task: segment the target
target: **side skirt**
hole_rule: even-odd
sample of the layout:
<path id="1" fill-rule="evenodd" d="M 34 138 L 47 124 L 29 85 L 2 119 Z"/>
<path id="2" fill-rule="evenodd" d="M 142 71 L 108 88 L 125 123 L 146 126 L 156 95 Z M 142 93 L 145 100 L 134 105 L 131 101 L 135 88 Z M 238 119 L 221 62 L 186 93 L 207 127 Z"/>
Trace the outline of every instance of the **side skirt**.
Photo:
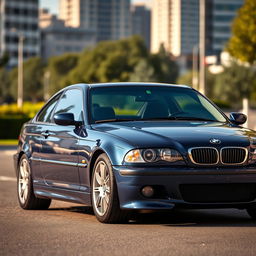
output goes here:
<path id="1" fill-rule="evenodd" d="M 39 185 L 35 185 L 35 183 L 33 187 L 34 189 L 34 193 L 36 197 L 41 198 L 47 198 L 59 200 L 63 201 L 67 201 L 75 203 L 85 204 L 86 205 L 91 206 L 91 200 L 90 193 L 85 192 L 81 191 L 73 191 L 65 189 L 56 188 L 45 186 Z"/>

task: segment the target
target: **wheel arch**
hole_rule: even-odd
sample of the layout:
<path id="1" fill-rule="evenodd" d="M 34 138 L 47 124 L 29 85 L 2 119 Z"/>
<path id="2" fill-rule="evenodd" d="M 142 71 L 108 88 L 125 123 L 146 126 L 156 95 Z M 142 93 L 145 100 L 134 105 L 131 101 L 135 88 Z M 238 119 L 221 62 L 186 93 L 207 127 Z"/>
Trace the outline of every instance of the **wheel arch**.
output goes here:
<path id="1" fill-rule="evenodd" d="M 108 155 L 102 148 L 99 148 L 95 150 L 92 155 L 89 166 L 90 184 L 91 183 L 91 179 L 94 166 L 97 159 L 101 154 L 106 154 L 108 157 L 110 159 Z"/>
<path id="2" fill-rule="evenodd" d="M 23 155 L 27 155 L 26 156 L 30 162 L 30 159 L 31 155 L 30 151 L 26 150 L 27 149 L 23 147 L 23 149 L 22 147 L 18 153 L 17 152 L 17 156 L 16 160 L 17 159 L 15 163 L 16 175 L 18 172 L 18 167 L 21 159 Z"/>
<path id="3" fill-rule="evenodd" d="M 15 167 L 16 177 L 18 174 L 18 168 L 21 158 L 25 153 L 24 151 L 20 151 L 18 154 L 16 159 L 17 159 L 15 162 Z"/>

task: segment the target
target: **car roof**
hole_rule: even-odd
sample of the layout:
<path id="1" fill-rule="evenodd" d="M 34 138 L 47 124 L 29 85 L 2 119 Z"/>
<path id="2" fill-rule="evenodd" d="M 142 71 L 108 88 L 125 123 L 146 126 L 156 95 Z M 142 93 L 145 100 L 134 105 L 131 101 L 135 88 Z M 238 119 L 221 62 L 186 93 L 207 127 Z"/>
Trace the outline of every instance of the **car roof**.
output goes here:
<path id="1" fill-rule="evenodd" d="M 100 87 L 112 87 L 129 86 L 162 86 L 180 88 L 190 88 L 191 90 L 191 87 L 186 85 L 173 84 L 163 83 L 142 82 L 115 82 L 113 83 L 99 83 L 85 84 L 79 83 L 81 84 L 75 84 L 67 87 L 65 88 L 72 87 L 87 87 L 91 88 Z"/>

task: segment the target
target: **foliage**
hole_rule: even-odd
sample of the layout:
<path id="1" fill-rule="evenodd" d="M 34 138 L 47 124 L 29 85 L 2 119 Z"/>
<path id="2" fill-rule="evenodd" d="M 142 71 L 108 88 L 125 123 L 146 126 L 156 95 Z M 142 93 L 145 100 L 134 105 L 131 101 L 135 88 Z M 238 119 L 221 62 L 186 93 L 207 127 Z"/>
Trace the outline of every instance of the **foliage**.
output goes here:
<path id="1" fill-rule="evenodd" d="M 231 104 L 226 101 L 221 100 L 217 99 L 214 99 L 213 101 L 219 108 L 224 109 L 230 109 L 231 108 Z"/>
<path id="2" fill-rule="evenodd" d="M 162 44 L 159 51 L 159 53 L 151 55 L 150 58 L 153 68 L 154 68 L 156 80 L 159 82 L 168 83 L 175 83 L 179 73 L 178 66 L 171 58 L 172 56 L 166 52 L 164 47 Z"/>
<path id="3" fill-rule="evenodd" d="M 24 89 L 23 90 L 24 95 L 23 96 L 24 100 L 27 100 L 35 102 L 43 99 L 43 84 L 44 64 L 41 59 L 42 58 L 37 57 L 33 57 L 24 62 L 23 69 L 24 69 L 23 76 L 24 74 L 23 85 Z M 19 69 L 15 68 L 10 72 L 10 82 L 11 92 L 10 90 L 11 95 L 15 98 L 17 98 L 17 94 L 18 74 L 18 70 Z"/>
<path id="4" fill-rule="evenodd" d="M 28 102 L 24 102 L 24 103 L 21 109 L 17 107 L 17 103 L 0 105 L 0 117 L 7 117 L 11 118 L 18 117 L 25 117 L 32 118 L 40 109 L 43 105 L 44 104 L 43 102 L 33 103 Z"/>
<path id="5" fill-rule="evenodd" d="M 22 116 L 14 118 L 12 117 L 0 117 L 0 128 L 1 132 L 0 135 L 0 139 L 17 139 L 21 128 L 24 123 L 28 121 L 29 121 L 30 118 L 26 117 L 20 117 Z"/>
<path id="6" fill-rule="evenodd" d="M 78 65 L 71 71 L 66 80 L 66 84 L 70 84 L 79 82 L 92 83 L 102 82 L 106 82 L 129 81 L 130 74 L 133 73 L 134 68 L 142 58 L 147 58 L 148 53 L 143 41 L 140 37 L 134 36 L 134 37 L 117 41 L 112 41 L 100 42 L 94 49 L 90 50 L 85 50 L 81 55 L 79 59 Z"/>
<path id="7" fill-rule="evenodd" d="M 188 71 L 187 72 L 180 75 L 177 80 L 177 83 L 183 85 L 188 85 L 192 87 L 193 72 L 190 70 Z M 197 89 L 196 87 L 195 89 Z"/>
<path id="8" fill-rule="evenodd" d="M 56 92 L 67 85 L 63 82 L 68 73 L 77 65 L 79 55 L 75 53 L 67 53 L 62 55 L 58 56 L 51 57 L 48 62 L 47 71 L 49 71 L 50 76 L 49 79 L 50 79 L 49 84 L 49 93 L 52 94 Z"/>
<path id="9" fill-rule="evenodd" d="M 0 68 L 0 82 L 1 80 L 0 87 L 0 102 L 8 101 L 11 100 L 12 96 L 11 98 L 9 87 L 10 89 L 10 79 L 9 74 L 7 70 L 3 68 Z"/>
<path id="10" fill-rule="evenodd" d="M 214 89 L 215 85 L 216 75 L 214 75 L 208 71 L 206 71 L 206 93 L 207 97 L 212 98 L 214 98 Z M 178 84 L 187 85 L 191 86 L 192 88 L 192 83 L 193 73 L 191 70 L 187 72 L 178 77 L 177 82 Z M 198 74 L 196 72 L 196 74 L 198 78 Z M 197 89 L 199 88 L 195 88 L 193 89 Z"/>
<path id="11" fill-rule="evenodd" d="M 22 109 L 18 108 L 16 104 L 10 104 L 0 105 L 0 128 L 1 132 L 0 135 L 0 139 L 17 139 L 21 128 L 23 124 L 35 116 L 36 113 L 40 110 L 44 103 L 40 102 L 35 104 L 28 102 L 24 102 Z"/>
<path id="12" fill-rule="evenodd" d="M 161 47 L 159 53 L 153 55 L 149 53 L 142 38 L 138 36 L 134 36 L 126 39 L 115 41 L 109 41 L 101 42 L 93 48 L 87 49 L 80 54 L 68 53 L 58 56 L 51 57 L 46 65 L 39 57 L 28 59 L 24 64 L 24 100 L 29 100 L 35 102 L 43 99 L 44 89 L 44 83 L 48 85 L 48 93 L 51 95 L 57 91 L 68 85 L 78 83 L 116 82 L 135 81 L 154 82 L 162 82 L 175 83 L 178 73 L 178 67 L 169 54 Z M 0 102 L 9 102 L 17 99 L 18 69 L 16 68 L 8 72 L 0 68 L 0 79 L 3 81 L 0 87 Z"/>
<path id="13" fill-rule="evenodd" d="M 229 67 L 224 67 L 224 71 L 216 77 L 215 97 L 221 100 L 232 102 L 232 104 L 240 103 L 243 97 L 249 98 L 252 96 L 252 92 L 255 91 L 256 81 L 256 71 L 251 68 L 244 65 L 238 64 L 237 62 L 233 61 Z"/>
<path id="14" fill-rule="evenodd" d="M 18 140 L 16 139 L 0 139 L 0 145 L 3 146 L 18 145 Z"/>
<path id="15" fill-rule="evenodd" d="M 251 65 L 255 63 L 256 59 L 256 32 L 255 34 L 256 28 L 256 0 L 246 0 L 244 4 L 240 9 L 237 16 L 234 21 L 232 29 L 233 35 L 230 40 L 228 44 L 228 50 L 232 56 L 244 62 L 250 63 Z"/>
<path id="16" fill-rule="evenodd" d="M 7 52 L 4 52 L 1 58 L 0 59 L 0 68 L 5 67 L 9 60 L 9 56 Z"/>
<path id="17" fill-rule="evenodd" d="M 155 82 L 156 80 L 155 72 L 154 69 L 146 59 L 141 59 L 137 64 L 134 69 L 134 71 L 130 76 L 130 81 L 135 82 Z"/>

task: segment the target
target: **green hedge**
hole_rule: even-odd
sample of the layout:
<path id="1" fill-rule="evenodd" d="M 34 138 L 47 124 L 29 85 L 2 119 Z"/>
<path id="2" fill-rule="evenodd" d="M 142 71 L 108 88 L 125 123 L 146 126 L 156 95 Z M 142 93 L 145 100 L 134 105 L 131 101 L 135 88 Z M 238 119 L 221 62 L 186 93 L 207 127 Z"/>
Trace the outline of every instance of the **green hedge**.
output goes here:
<path id="1" fill-rule="evenodd" d="M 10 104 L 6 104 L 0 105 L 0 117 L 3 116 L 8 116 L 6 117 L 13 116 L 27 116 L 31 118 L 35 116 L 36 113 L 40 110 L 44 103 L 42 102 L 34 103 L 28 102 L 24 102 L 22 108 L 19 108 L 16 103 Z"/>
<path id="2" fill-rule="evenodd" d="M 17 139 L 21 128 L 24 123 L 30 120 L 30 118 L 29 117 L 19 116 L 6 116 L 1 117 L 0 115 L 0 139 Z"/>
<path id="3" fill-rule="evenodd" d="M 41 102 L 35 103 L 28 102 L 24 102 L 22 108 L 18 108 L 17 104 L 13 103 L 14 104 L 6 104 L 0 105 L 0 139 L 17 139 L 21 128 L 23 124 L 35 116 L 35 115 L 43 105 L 45 103 Z"/>

